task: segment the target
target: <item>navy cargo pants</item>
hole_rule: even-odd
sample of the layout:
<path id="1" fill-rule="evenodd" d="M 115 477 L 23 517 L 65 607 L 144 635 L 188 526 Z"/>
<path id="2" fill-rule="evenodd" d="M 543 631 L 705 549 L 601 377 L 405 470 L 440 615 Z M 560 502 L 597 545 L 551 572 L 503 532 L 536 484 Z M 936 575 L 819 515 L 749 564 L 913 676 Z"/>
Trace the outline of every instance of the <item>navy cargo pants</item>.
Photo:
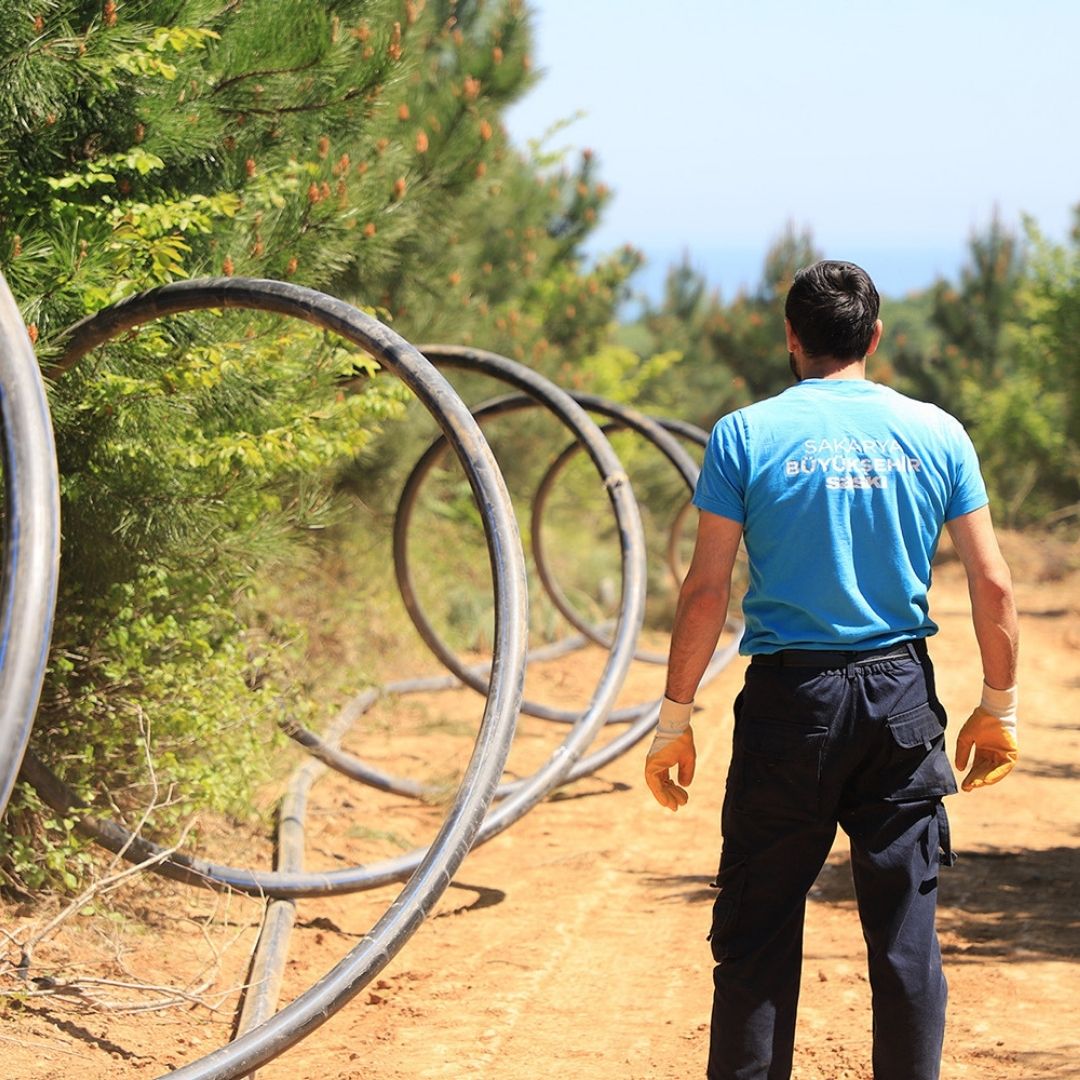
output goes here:
<path id="1" fill-rule="evenodd" d="M 852 874 L 867 951 L 873 1011 L 873 1064 L 875 1080 L 937 1080 L 947 996 L 935 926 L 937 875 L 939 861 L 952 862 L 942 797 L 957 790 L 943 744 L 945 716 L 935 693 L 932 666 L 921 641 L 874 652 L 818 654 L 796 651 L 753 659 L 735 706 L 734 746 L 722 817 L 723 843 L 710 939 L 716 963 L 708 1080 L 787 1080 L 791 1073 L 806 897 L 830 849 L 838 822 L 850 838 Z"/>

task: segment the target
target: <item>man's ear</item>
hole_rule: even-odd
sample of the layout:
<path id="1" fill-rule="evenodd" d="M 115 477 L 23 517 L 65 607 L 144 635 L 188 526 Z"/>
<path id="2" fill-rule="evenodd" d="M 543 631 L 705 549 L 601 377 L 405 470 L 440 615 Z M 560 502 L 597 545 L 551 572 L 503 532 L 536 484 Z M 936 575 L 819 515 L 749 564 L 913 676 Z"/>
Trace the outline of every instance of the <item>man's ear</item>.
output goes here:
<path id="1" fill-rule="evenodd" d="M 785 317 L 784 321 L 787 350 L 790 353 L 794 353 L 796 350 L 801 348 L 800 344 L 789 320 Z"/>
<path id="2" fill-rule="evenodd" d="M 866 353 L 867 357 L 873 354 L 877 349 L 881 339 L 883 330 L 883 323 L 879 318 L 876 322 L 869 346 Z"/>

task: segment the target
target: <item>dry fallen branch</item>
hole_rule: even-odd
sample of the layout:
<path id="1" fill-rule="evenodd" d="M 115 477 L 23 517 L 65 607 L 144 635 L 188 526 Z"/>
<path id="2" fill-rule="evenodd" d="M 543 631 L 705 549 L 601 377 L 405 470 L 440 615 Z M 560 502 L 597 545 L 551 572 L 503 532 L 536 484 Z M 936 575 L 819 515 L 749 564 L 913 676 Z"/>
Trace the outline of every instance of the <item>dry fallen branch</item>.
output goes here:
<path id="1" fill-rule="evenodd" d="M 34 948 L 75 914 L 94 900 L 115 890 L 121 883 L 170 858 L 182 845 L 195 822 L 191 822 L 185 827 L 177 844 L 173 847 L 159 852 L 145 860 L 96 881 L 87 888 L 42 927 L 20 944 L 17 936 L 8 935 L 20 949 L 21 955 L 16 968 L 25 979 L 30 966 Z"/>
<path id="2" fill-rule="evenodd" d="M 48 920 L 33 924 L 14 934 L 0 927 L 0 932 L 18 956 L 17 961 L 0 962 L 0 994 L 23 999 L 49 997 L 81 1008 L 126 1013 L 140 1013 L 182 1006 L 200 1006 L 212 1013 L 219 1012 L 224 1001 L 243 990 L 242 985 L 208 993 L 221 974 L 222 957 L 250 928 L 239 923 L 224 945 L 215 941 L 208 924 L 218 918 L 222 903 L 226 905 L 225 923 L 231 922 L 228 911 L 231 895 L 217 895 L 208 920 L 197 919 L 200 935 L 210 953 L 210 960 L 183 986 L 169 986 L 137 978 L 124 961 L 122 942 L 115 932 L 105 939 L 112 948 L 112 963 L 122 974 L 122 978 L 107 978 L 77 974 L 63 975 L 63 969 L 38 976 L 30 974 L 36 948 L 59 931 L 73 916 L 169 858 L 183 846 L 196 821 L 189 821 L 174 845 L 132 866 L 122 865 L 124 850 L 114 855 L 105 867 L 105 872 Z M 171 788 L 163 800 L 152 757 L 149 720 L 139 708 L 138 719 L 151 796 L 131 833 L 130 846 L 157 810 L 173 801 Z M 98 993 L 108 989 L 119 991 L 123 996 Z"/>
<path id="3" fill-rule="evenodd" d="M 251 927 L 238 922 L 225 944 L 215 942 L 204 919 L 196 920 L 201 936 L 211 955 L 209 962 L 182 988 L 134 978 L 123 962 L 118 943 L 114 939 L 114 962 L 130 977 L 118 979 L 78 975 L 61 978 L 56 973 L 34 977 L 29 973 L 34 950 L 47 938 L 55 934 L 64 923 L 88 904 L 114 891 L 122 884 L 169 857 L 182 845 L 194 823 L 189 823 L 174 847 L 160 852 L 138 864 L 123 869 L 96 881 L 44 924 L 30 927 L 22 934 L 2 931 L 10 943 L 19 950 L 19 961 L 0 966 L 0 994 L 25 999 L 47 997 L 86 1009 L 131 1014 L 143 1013 L 184 1006 L 200 1006 L 215 1015 L 221 1011 L 224 1002 L 246 988 L 242 983 L 208 993 L 220 975 L 223 956 Z M 100 994 L 95 991 L 107 989 L 128 992 L 128 997 Z M 210 918 L 215 918 L 221 904 L 231 898 L 219 897 Z M 6 988 L 1 985 L 5 979 L 11 984 Z"/>

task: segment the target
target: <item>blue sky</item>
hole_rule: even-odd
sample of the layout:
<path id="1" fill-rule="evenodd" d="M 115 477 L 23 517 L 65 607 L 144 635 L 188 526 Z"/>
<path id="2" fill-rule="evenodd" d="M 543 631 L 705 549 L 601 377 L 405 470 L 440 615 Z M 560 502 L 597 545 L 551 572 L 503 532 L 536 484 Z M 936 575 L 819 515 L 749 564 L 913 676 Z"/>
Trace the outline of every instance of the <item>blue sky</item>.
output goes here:
<path id="1" fill-rule="evenodd" d="M 520 146 L 580 111 L 585 115 L 553 138 L 551 147 L 591 147 L 598 156 L 601 176 L 617 192 L 589 248 L 598 253 L 630 241 L 649 255 L 652 268 L 639 277 L 638 288 L 655 290 L 667 264 L 686 251 L 728 298 L 740 284 L 756 285 L 765 251 L 789 221 L 808 227 L 827 256 L 860 261 L 892 296 L 930 284 L 936 274 L 955 275 L 971 232 L 986 225 L 995 211 L 1018 229 L 1023 212 L 1031 214 L 1051 237 L 1063 238 L 1080 197 L 1080 133 L 1075 122 L 1080 98 L 1080 3 L 1073 0 L 890 0 L 671 0 L 531 0 L 541 80 L 507 116 L 511 135 Z"/>

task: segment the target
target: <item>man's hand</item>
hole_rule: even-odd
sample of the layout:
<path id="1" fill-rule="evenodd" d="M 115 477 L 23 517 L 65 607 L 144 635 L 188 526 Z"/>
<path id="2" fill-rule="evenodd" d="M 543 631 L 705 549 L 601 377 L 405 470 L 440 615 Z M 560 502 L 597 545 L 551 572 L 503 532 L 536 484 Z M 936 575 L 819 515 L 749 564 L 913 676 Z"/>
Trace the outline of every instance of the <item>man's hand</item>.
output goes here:
<path id="1" fill-rule="evenodd" d="M 956 767 L 961 770 L 967 767 L 972 748 L 976 751 L 972 767 L 960 786 L 966 791 L 996 783 L 1013 770 L 1019 755 L 1016 733 L 1017 714 L 1016 710 L 1017 694 L 1015 687 L 1005 690 L 997 690 L 984 684 L 982 701 L 965 723 L 957 738 L 955 761 Z"/>
<path id="2" fill-rule="evenodd" d="M 672 811 L 688 802 L 688 794 L 681 785 L 689 785 L 693 778 L 696 760 L 696 754 L 690 722 L 692 703 L 680 703 L 665 697 L 661 707 L 656 733 L 646 757 L 645 768 L 646 783 L 659 803 Z M 669 770 L 677 766 L 678 785 L 670 778 Z"/>

